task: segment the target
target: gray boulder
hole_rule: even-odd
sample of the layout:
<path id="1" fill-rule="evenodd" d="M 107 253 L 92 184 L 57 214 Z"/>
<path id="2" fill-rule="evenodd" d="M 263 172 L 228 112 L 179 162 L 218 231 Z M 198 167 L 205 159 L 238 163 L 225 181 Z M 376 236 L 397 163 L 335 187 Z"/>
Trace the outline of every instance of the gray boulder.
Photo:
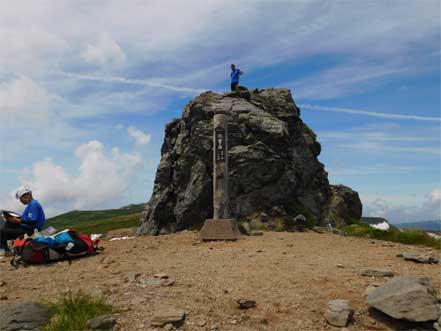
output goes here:
<path id="1" fill-rule="evenodd" d="M 212 136 L 213 116 L 215 112 L 228 114 L 229 122 L 228 142 L 229 172 L 229 200 L 231 217 L 245 219 L 262 212 L 271 215 L 281 212 L 285 218 L 293 218 L 301 213 L 318 225 L 343 222 L 349 217 L 361 217 L 361 203 L 357 194 L 348 188 L 342 189 L 334 189 L 329 185 L 327 173 L 318 159 L 321 147 L 314 133 L 300 118 L 300 109 L 296 106 L 288 89 L 265 89 L 260 90 L 232 92 L 223 95 L 205 91 L 186 106 L 180 119 L 175 119 L 166 126 L 164 140 L 161 151 L 161 160 L 157 170 L 152 195 L 143 213 L 140 226 L 137 231 L 137 235 L 168 233 L 201 226 L 205 220 L 213 217 L 212 198 L 212 175 L 213 171 Z M 331 204 L 335 205 L 337 209 L 330 208 Z"/>
<path id="2" fill-rule="evenodd" d="M 367 299 L 368 305 L 379 310 L 388 315 L 394 318 L 407 320 L 413 322 L 422 322 L 438 320 L 441 315 L 440 306 L 440 302 L 436 295 L 436 292 L 429 278 L 405 277 L 394 277 L 385 284 L 369 292 Z"/>
<path id="3" fill-rule="evenodd" d="M 435 255 L 426 253 L 409 252 L 405 252 L 399 255 L 405 260 L 414 262 L 418 263 L 429 264 L 437 264 L 439 261 L 437 257 Z"/>
<path id="4" fill-rule="evenodd" d="M 370 268 L 372 269 L 367 269 L 363 270 L 360 274 L 363 276 L 374 277 L 392 277 L 394 276 L 394 272 L 389 269 L 384 268 L 378 269 L 374 269 Z"/>
<path id="5" fill-rule="evenodd" d="M 354 312 L 348 300 L 336 299 L 338 300 L 333 300 L 329 301 L 327 305 L 327 309 L 325 313 L 325 317 L 328 322 L 329 323 L 335 326 L 344 327 L 349 323 L 352 318 Z"/>
<path id="6" fill-rule="evenodd" d="M 38 303 L 26 302 L 28 303 L 10 304 L 12 305 L 0 304 L 0 330 L 5 331 L 43 330 L 43 326 L 47 323 L 53 313 L 50 308 L 44 305 Z"/>

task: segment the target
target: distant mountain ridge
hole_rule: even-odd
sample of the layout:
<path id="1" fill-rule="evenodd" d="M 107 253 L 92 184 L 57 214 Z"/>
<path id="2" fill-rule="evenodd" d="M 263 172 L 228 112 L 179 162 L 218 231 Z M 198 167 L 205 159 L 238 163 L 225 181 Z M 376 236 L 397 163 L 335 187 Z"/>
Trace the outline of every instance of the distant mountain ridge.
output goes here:
<path id="1" fill-rule="evenodd" d="M 132 204 L 117 209 L 101 210 L 92 211 L 94 210 L 83 211 L 75 210 L 47 219 L 45 226 L 52 226 L 58 230 L 62 230 L 68 228 L 72 228 L 80 232 L 97 233 L 105 233 L 111 230 L 134 227 L 138 226 L 141 214 L 145 207 L 144 202 L 139 204 Z"/>
<path id="2" fill-rule="evenodd" d="M 441 220 L 432 220 L 428 221 L 415 222 L 407 223 L 403 223 L 393 224 L 397 227 L 404 229 L 417 229 L 425 231 L 440 232 L 441 232 Z"/>

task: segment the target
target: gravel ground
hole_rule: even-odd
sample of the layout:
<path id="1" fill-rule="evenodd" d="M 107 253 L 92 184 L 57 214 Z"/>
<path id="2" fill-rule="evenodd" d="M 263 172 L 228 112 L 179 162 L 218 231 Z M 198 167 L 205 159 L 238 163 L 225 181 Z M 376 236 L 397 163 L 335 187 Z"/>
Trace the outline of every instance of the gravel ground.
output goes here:
<path id="1" fill-rule="evenodd" d="M 431 278 L 439 293 L 441 285 L 441 265 L 418 264 L 406 261 L 395 256 L 404 251 L 436 251 L 423 247 L 409 246 L 373 240 L 328 234 L 309 233 L 289 233 L 269 232 L 260 237 L 242 237 L 238 242 L 200 242 L 198 234 L 190 232 L 156 237 L 142 237 L 121 241 L 101 241 L 105 251 L 96 256 L 73 261 L 71 265 L 66 261 L 44 266 L 32 266 L 16 270 L 11 267 L 7 258 L 0 259 L 0 290 L 1 304 L 55 297 L 65 290 L 80 290 L 97 295 L 101 294 L 118 309 L 118 330 L 154 330 L 149 323 L 156 311 L 166 308 L 183 309 L 187 315 L 185 323 L 179 330 L 213 330 L 226 331 L 265 330 L 269 331 L 314 330 L 342 330 L 326 323 L 324 317 L 327 301 L 334 299 L 349 299 L 355 311 L 354 321 L 347 326 L 347 330 L 392 330 L 403 326 L 393 324 L 390 320 L 369 310 L 365 302 L 364 290 L 373 283 L 382 284 L 386 279 L 359 276 L 361 269 L 373 267 L 390 269 L 398 275 L 426 276 Z M 158 273 L 166 273 L 175 283 L 170 286 L 141 285 Z M 239 299 L 254 299 L 258 305 L 254 308 L 240 311 L 235 303 Z"/>

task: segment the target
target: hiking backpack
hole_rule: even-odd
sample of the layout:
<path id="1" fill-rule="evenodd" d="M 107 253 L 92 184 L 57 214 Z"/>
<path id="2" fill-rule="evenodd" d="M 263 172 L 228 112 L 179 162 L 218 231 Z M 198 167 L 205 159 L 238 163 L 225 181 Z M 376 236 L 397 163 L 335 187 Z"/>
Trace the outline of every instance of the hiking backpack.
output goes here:
<path id="1" fill-rule="evenodd" d="M 90 255 L 95 254 L 99 248 L 98 245 L 100 239 L 92 240 L 88 234 L 79 234 L 75 231 L 70 229 L 54 237 L 22 238 L 15 240 L 13 246 L 13 258 L 10 263 L 15 266 L 21 264 L 44 264 L 57 261 L 65 260 L 69 260 Z"/>

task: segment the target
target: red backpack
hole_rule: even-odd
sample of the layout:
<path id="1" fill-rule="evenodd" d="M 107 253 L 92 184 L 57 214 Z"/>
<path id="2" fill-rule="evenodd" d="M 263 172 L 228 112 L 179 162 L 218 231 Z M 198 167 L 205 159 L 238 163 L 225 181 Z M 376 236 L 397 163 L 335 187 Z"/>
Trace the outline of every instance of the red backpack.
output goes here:
<path id="1" fill-rule="evenodd" d="M 37 239 L 29 238 L 21 238 L 14 241 L 13 248 L 13 258 L 10 263 L 16 267 L 20 264 L 43 264 L 68 259 L 68 260 L 95 254 L 100 248 L 98 247 L 99 239 L 92 240 L 88 234 L 79 234 L 73 230 L 67 230 L 73 241 L 73 242 L 67 245 L 53 245 Z"/>

